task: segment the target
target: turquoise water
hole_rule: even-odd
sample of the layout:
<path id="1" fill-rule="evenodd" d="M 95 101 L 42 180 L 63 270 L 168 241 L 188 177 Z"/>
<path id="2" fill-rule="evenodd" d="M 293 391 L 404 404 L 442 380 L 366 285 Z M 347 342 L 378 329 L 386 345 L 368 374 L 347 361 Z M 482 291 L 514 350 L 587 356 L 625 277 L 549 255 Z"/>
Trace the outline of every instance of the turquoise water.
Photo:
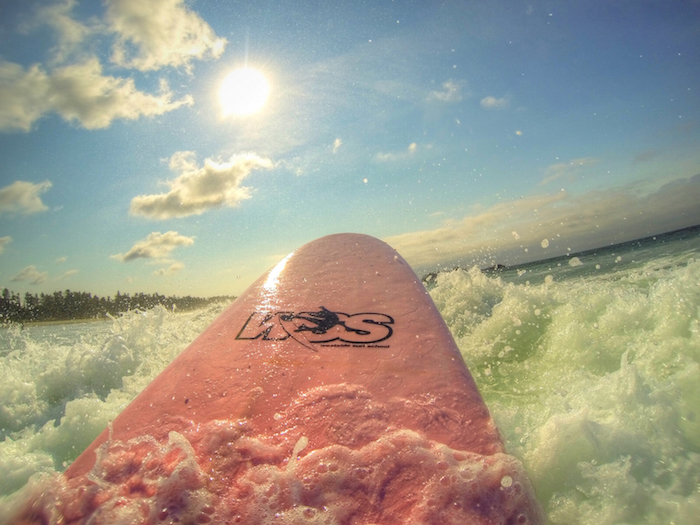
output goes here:
<path id="1" fill-rule="evenodd" d="M 699 228 L 486 274 L 476 268 L 440 273 L 428 282 L 430 292 L 453 334 L 491 410 L 510 452 L 523 461 L 551 523 L 581 524 L 648 523 L 696 523 L 700 508 L 700 231 Z M 190 313 L 174 313 L 161 308 L 143 312 L 131 312 L 113 321 L 9 328 L 0 333 L 0 493 L 9 505 L 34 474 L 62 471 L 141 390 L 224 309 L 224 303 Z"/>

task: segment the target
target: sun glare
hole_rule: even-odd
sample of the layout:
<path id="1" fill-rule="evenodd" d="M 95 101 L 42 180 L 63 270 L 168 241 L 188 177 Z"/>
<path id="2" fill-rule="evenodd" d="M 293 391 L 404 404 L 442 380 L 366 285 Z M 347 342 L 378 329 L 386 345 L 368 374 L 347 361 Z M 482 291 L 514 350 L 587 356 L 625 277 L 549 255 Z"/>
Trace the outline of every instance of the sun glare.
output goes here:
<path id="1" fill-rule="evenodd" d="M 230 73 L 222 82 L 219 92 L 219 98 L 223 109 L 224 115 L 245 116 L 253 114 L 261 110 L 266 103 L 270 90 L 270 86 L 266 78 L 260 71 L 250 68 L 240 68 Z"/>

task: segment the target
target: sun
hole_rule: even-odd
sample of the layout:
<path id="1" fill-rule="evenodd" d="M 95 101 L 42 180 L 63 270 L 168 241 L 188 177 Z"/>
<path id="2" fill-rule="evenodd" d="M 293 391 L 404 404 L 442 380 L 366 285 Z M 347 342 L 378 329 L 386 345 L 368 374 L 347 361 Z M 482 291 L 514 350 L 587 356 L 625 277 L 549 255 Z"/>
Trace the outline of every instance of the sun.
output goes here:
<path id="1" fill-rule="evenodd" d="M 224 115 L 245 116 L 253 114 L 261 110 L 267 101 L 270 90 L 269 82 L 259 70 L 245 67 L 235 70 L 226 76 L 219 89 L 219 99 L 222 106 Z"/>

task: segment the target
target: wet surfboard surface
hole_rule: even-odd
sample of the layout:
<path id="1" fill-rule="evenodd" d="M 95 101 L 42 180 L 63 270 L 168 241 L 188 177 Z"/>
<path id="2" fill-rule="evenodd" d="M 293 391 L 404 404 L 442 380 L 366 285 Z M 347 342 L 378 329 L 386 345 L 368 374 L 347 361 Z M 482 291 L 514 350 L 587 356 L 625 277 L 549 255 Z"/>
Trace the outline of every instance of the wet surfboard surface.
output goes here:
<path id="1" fill-rule="evenodd" d="M 18 512 L 18 523 L 79 523 L 408 524 L 536 524 L 545 521 L 529 481 L 519 461 L 505 452 L 496 427 L 445 324 L 418 277 L 396 251 L 377 239 L 356 233 L 327 236 L 299 248 L 260 278 L 183 351 L 113 422 L 67 470 L 60 480 Z"/>

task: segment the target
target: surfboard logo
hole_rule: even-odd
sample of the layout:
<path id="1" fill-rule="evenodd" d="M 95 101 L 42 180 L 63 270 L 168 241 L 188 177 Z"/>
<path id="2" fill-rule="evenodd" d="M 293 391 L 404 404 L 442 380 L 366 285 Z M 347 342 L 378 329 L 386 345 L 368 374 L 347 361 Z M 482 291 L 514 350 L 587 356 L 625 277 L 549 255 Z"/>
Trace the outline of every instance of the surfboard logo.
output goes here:
<path id="1" fill-rule="evenodd" d="M 394 320 L 391 316 L 382 313 L 366 312 L 353 314 L 331 311 L 321 305 L 319 311 L 283 312 L 253 312 L 246 321 L 236 337 L 239 340 L 248 340 L 259 339 L 269 341 L 279 341 L 291 338 L 316 352 L 314 345 L 329 346 L 359 346 L 376 345 L 387 340 L 392 336 Z"/>

